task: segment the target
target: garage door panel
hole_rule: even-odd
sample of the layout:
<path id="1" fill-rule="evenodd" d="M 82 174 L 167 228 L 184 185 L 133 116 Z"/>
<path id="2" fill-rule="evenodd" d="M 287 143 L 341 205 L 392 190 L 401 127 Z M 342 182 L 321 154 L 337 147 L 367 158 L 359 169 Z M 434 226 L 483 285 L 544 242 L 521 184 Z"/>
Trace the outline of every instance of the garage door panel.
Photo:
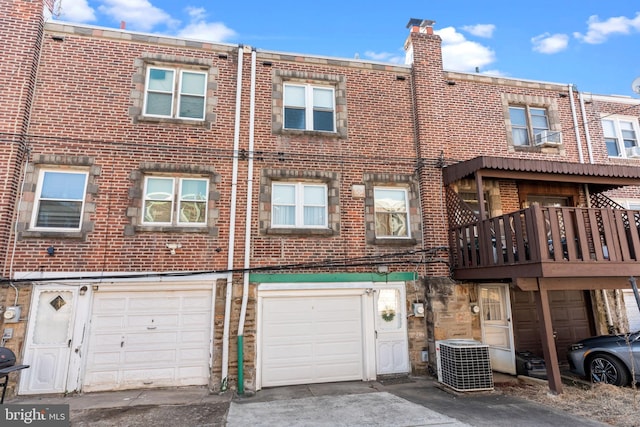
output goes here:
<path id="1" fill-rule="evenodd" d="M 271 386 L 353 380 L 363 379 L 363 325 L 361 303 L 361 296 L 351 294 L 332 296 L 266 297 L 262 298 L 261 357 L 262 364 L 261 377 L 263 386 Z"/>
<path id="2" fill-rule="evenodd" d="M 83 391 L 93 391 L 165 386 L 208 385 L 209 375 L 211 312 L 211 292 L 203 290 L 157 291 L 102 291 L 94 294 L 94 309 L 92 314 L 87 361 Z"/>

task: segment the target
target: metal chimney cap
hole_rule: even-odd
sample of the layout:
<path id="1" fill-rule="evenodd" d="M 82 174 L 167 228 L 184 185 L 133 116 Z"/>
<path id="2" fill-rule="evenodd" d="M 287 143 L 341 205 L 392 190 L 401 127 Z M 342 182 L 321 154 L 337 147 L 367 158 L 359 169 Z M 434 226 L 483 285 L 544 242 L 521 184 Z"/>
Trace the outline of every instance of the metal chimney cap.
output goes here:
<path id="1" fill-rule="evenodd" d="M 407 24 L 407 28 L 409 28 L 417 26 L 422 28 L 434 26 L 432 25 L 436 23 L 432 20 L 428 20 L 413 18 L 411 18 Z"/>

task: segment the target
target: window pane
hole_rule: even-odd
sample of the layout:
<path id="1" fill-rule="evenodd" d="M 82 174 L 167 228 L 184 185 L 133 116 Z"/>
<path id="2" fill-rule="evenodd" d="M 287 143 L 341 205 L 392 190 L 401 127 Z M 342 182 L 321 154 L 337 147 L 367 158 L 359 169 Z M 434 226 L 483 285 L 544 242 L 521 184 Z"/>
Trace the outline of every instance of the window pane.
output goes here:
<path id="1" fill-rule="evenodd" d="M 169 178 L 147 178 L 145 198 L 155 200 L 172 200 L 173 196 L 173 191 L 174 183 L 173 179 Z"/>
<path id="2" fill-rule="evenodd" d="M 149 200 L 145 201 L 144 214 L 144 222 L 161 223 L 171 223 L 172 217 L 172 201 L 164 201 Z"/>
<path id="3" fill-rule="evenodd" d="M 404 190 L 384 189 L 374 189 L 376 234 L 378 236 L 408 237 L 408 221 L 406 199 L 406 193 Z"/>
<path id="4" fill-rule="evenodd" d="M 148 89 L 154 91 L 173 92 L 173 78 L 174 72 L 171 70 L 167 70 L 157 69 L 151 68 L 149 74 Z"/>
<path id="5" fill-rule="evenodd" d="M 389 212 L 401 212 L 406 211 L 405 190 L 381 189 L 375 188 L 374 194 L 376 210 L 383 210 Z"/>
<path id="6" fill-rule="evenodd" d="M 40 197 L 48 199 L 83 200 L 84 200 L 84 196 L 86 179 L 86 174 L 80 173 L 75 173 L 53 172 L 45 171 L 43 177 L 42 188 Z"/>
<path id="7" fill-rule="evenodd" d="M 182 82 L 181 93 L 184 94 L 198 95 L 205 96 L 205 83 L 206 79 L 204 74 L 196 73 L 182 72 Z"/>
<path id="8" fill-rule="evenodd" d="M 317 186 L 304 186 L 304 205 L 319 205 L 324 206 L 326 203 L 326 191 L 325 187 Z"/>
<path id="9" fill-rule="evenodd" d="M 390 289 L 380 289 L 378 292 L 378 297 L 377 306 L 378 318 L 376 322 L 377 326 L 382 329 L 397 329 L 401 327 L 400 310 L 400 296 L 398 290 Z"/>
<path id="10" fill-rule="evenodd" d="M 314 130 L 323 131 L 334 131 L 333 115 L 333 111 L 322 111 L 314 110 L 313 112 Z"/>
<path id="11" fill-rule="evenodd" d="M 295 226 L 295 206 L 273 206 L 273 216 L 272 221 L 273 225 L 284 225 Z"/>
<path id="12" fill-rule="evenodd" d="M 81 216 L 82 202 L 44 200 L 40 200 L 36 221 L 36 227 L 60 228 L 79 228 Z"/>
<path id="13" fill-rule="evenodd" d="M 526 127 L 527 125 L 526 120 L 526 116 L 524 108 L 512 107 L 510 107 L 509 110 L 510 114 L 510 118 L 512 125 L 524 126 Z"/>
<path id="14" fill-rule="evenodd" d="M 520 129 L 514 128 L 512 130 L 513 142 L 515 146 L 518 146 L 529 145 L 529 140 L 528 133 L 526 129 Z"/>
<path id="15" fill-rule="evenodd" d="M 620 153 L 617 144 L 617 139 L 605 138 L 608 156 L 612 157 L 616 157 L 620 156 Z"/>
<path id="16" fill-rule="evenodd" d="M 329 89 L 313 88 L 313 108 L 333 109 L 333 90 Z"/>
<path id="17" fill-rule="evenodd" d="M 532 122 L 532 127 L 535 129 L 545 130 L 548 129 L 548 123 L 546 115 L 542 116 L 533 115 L 531 116 Z"/>
<path id="18" fill-rule="evenodd" d="M 272 204 L 286 204 L 295 205 L 295 185 L 287 185 L 277 184 L 273 186 Z"/>
<path id="19" fill-rule="evenodd" d="M 284 105 L 288 107 L 296 107 L 305 108 L 305 87 L 301 86 L 297 86 L 285 85 L 284 90 Z"/>
<path id="20" fill-rule="evenodd" d="M 605 138 L 606 137 L 612 138 L 616 138 L 616 134 L 614 122 L 610 120 L 602 120 L 602 125 Z"/>
<path id="21" fill-rule="evenodd" d="M 304 109 L 289 108 L 285 108 L 284 113 L 284 127 L 287 129 L 305 129 L 305 123 L 306 117 Z"/>
<path id="22" fill-rule="evenodd" d="M 326 211 L 325 207 L 320 207 L 304 206 L 304 217 L 303 221 L 305 226 L 322 226 L 326 224 Z"/>
<path id="23" fill-rule="evenodd" d="M 183 179 L 181 182 L 181 199 L 184 200 L 199 200 L 197 201 L 207 200 L 207 181 L 203 180 Z"/>
<path id="24" fill-rule="evenodd" d="M 172 100 L 172 94 L 148 93 L 147 96 L 146 110 L 145 114 L 151 115 L 166 116 L 171 116 Z"/>
<path id="25" fill-rule="evenodd" d="M 184 118 L 189 118 L 204 119 L 204 108 L 205 98 L 201 97 L 183 95 L 180 99 L 180 106 L 179 117 Z"/>
<path id="26" fill-rule="evenodd" d="M 186 202 L 182 201 L 180 205 L 180 209 L 179 222 L 184 223 L 204 223 L 206 219 L 206 202 Z"/>

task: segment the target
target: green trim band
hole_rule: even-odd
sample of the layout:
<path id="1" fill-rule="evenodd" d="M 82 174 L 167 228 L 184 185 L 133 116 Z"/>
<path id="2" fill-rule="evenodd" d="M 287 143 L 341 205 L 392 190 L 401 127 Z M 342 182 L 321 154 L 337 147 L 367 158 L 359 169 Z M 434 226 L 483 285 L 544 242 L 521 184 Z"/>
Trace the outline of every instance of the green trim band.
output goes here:
<path id="1" fill-rule="evenodd" d="M 278 273 L 274 274 L 256 273 L 250 274 L 249 281 L 253 283 L 303 283 L 307 282 L 311 283 L 330 282 L 381 282 L 404 281 L 417 280 L 417 274 L 413 272 L 392 272 L 390 273 L 311 273 L 289 274 L 282 274 Z"/>

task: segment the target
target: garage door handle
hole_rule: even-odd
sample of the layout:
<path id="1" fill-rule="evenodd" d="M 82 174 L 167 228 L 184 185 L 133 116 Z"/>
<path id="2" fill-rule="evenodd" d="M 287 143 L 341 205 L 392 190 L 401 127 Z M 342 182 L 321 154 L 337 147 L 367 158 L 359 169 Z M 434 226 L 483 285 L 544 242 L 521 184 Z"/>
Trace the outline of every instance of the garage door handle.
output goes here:
<path id="1" fill-rule="evenodd" d="M 148 326 L 147 329 L 149 330 L 153 330 L 157 328 L 156 326 Z"/>

